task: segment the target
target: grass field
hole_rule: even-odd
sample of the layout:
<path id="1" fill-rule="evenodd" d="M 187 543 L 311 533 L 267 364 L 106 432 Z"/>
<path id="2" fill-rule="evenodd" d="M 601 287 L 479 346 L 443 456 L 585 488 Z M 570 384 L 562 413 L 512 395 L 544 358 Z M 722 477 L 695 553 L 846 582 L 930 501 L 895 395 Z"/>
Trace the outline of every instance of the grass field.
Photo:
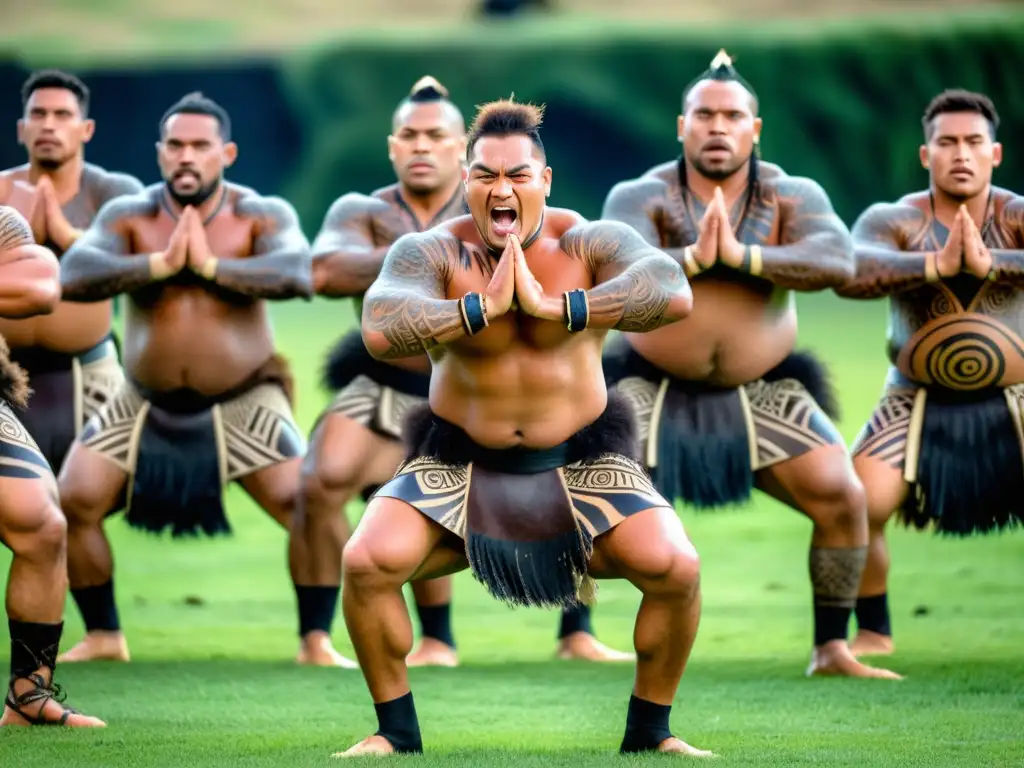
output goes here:
<path id="1" fill-rule="evenodd" d="M 892 604 L 899 651 L 887 662 L 908 677 L 899 683 L 803 678 L 812 632 L 806 562 L 809 522 L 760 496 L 750 509 L 700 515 L 682 513 L 703 560 L 704 609 L 701 630 L 671 719 L 677 735 L 718 752 L 729 766 L 1024 766 L 1023 536 L 1008 536 L 949 542 L 900 530 L 892 532 Z M 63 665 L 58 673 L 74 704 L 109 721 L 104 732 L 42 731 L 0 733 L 0 766 L 98 768 L 127 766 L 184 767 L 327 766 L 331 755 L 373 731 L 376 725 L 370 700 L 358 671 L 299 669 L 291 662 L 297 647 L 294 599 L 285 566 L 285 536 L 236 489 L 230 490 L 230 514 L 238 533 L 232 540 L 181 542 L 159 541 L 128 529 L 120 517 L 107 523 L 115 551 L 117 594 L 134 661 L 128 665 Z M 489 599 L 469 575 L 457 576 L 454 621 L 464 665 L 455 670 L 414 670 L 412 676 L 427 752 L 417 765 L 488 766 L 661 765 L 664 758 L 628 759 L 616 756 L 634 671 L 631 665 L 601 666 L 553 661 L 556 613 L 509 610 Z M 843 432 L 851 439 L 879 393 L 883 367 L 884 304 L 802 297 L 802 341 L 822 353 L 840 383 L 845 413 Z M 322 302 L 284 305 L 275 311 L 279 341 L 300 375 L 300 420 L 307 428 L 326 399 L 314 382 L 321 353 L 353 318 L 348 305 Z M 595 617 L 599 637 L 618 648 L 629 648 L 638 595 L 627 585 L 603 581 Z M 64 648 L 81 638 L 82 626 L 69 600 Z M 352 655 L 342 619 L 334 636 L 340 651 Z"/>
<path id="2" fill-rule="evenodd" d="M 811 634 L 810 593 L 806 572 L 808 521 L 762 497 L 749 509 L 701 515 L 682 513 L 702 559 L 705 602 L 700 633 L 672 715 L 675 733 L 721 755 L 728 765 L 1024 766 L 1023 537 L 949 542 L 900 530 L 893 531 L 892 604 L 899 648 L 888 663 L 907 678 L 900 683 L 804 679 Z M 285 535 L 233 487 L 228 508 L 238 534 L 230 540 L 171 543 L 137 534 L 118 517 L 108 523 L 117 562 L 117 591 L 134 661 L 129 665 L 62 666 L 58 673 L 77 706 L 109 721 L 102 732 L 41 731 L 0 733 L 0 766 L 34 767 L 327 766 L 330 756 L 376 728 L 371 701 L 358 672 L 299 669 L 291 663 L 297 646 L 294 600 L 285 565 Z M 465 572 L 456 581 L 455 626 L 465 666 L 456 670 L 415 670 L 412 675 L 427 752 L 419 766 L 652 765 L 664 762 L 616 757 L 632 682 L 632 665 L 596 666 L 554 661 L 555 612 L 510 610 L 490 599 Z M 846 435 L 851 439 L 879 392 L 883 374 L 884 305 L 813 296 L 802 298 L 802 339 L 829 362 L 843 390 Z M 353 317 L 347 304 L 280 305 L 275 314 L 281 347 L 292 357 L 300 382 L 299 417 L 306 428 L 327 399 L 314 385 L 319 355 Z M 629 585 L 604 582 L 594 616 L 599 637 L 617 647 L 630 647 L 638 596 Z M 65 648 L 82 637 L 76 609 L 69 600 Z M 338 617 L 335 644 L 351 654 L 343 621 Z"/>

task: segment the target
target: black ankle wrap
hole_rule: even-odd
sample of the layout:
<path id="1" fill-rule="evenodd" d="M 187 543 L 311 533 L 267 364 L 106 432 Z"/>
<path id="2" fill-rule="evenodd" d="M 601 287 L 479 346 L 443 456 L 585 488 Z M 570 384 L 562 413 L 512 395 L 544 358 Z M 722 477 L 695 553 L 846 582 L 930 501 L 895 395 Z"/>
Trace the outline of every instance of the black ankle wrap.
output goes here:
<path id="1" fill-rule="evenodd" d="M 855 613 L 858 629 L 870 631 L 886 636 L 892 636 L 890 614 L 887 599 L 887 592 L 879 595 L 866 597 L 858 597 L 855 609 Z"/>
<path id="2" fill-rule="evenodd" d="M 375 735 L 381 736 L 389 742 L 397 753 L 423 753 L 421 736 L 412 693 L 410 692 L 396 699 L 374 705 L 377 714 L 379 727 Z"/>
<path id="3" fill-rule="evenodd" d="M 105 631 L 116 631 L 120 629 L 119 620 L 115 602 L 113 584 L 111 579 L 104 584 L 82 588 L 74 588 L 70 590 L 73 598 L 80 611 L 86 631 L 100 630 Z"/>
<path id="4" fill-rule="evenodd" d="M 316 630 L 330 633 L 335 615 L 340 590 L 340 586 L 309 586 L 295 585 L 298 608 L 300 638 Z"/>
<path id="5" fill-rule="evenodd" d="M 451 605 L 447 604 L 430 606 L 415 605 L 421 625 L 422 636 L 426 638 L 432 638 L 444 643 L 453 649 L 456 649 L 450 618 Z"/>
<path id="6" fill-rule="evenodd" d="M 54 670 L 64 623 L 51 624 L 24 622 L 9 618 L 9 629 L 11 641 L 11 677 L 26 678 L 42 668 Z"/>
<path id="7" fill-rule="evenodd" d="M 590 607 L 584 604 L 579 604 L 571 608 L 567 608 L 562 611 L 558 639 L 562 639 L 577 632 L 584 632 L 589 634 L 593 634 L 591 619 L 591 612 Z"/>
<path id="8" fill-rule="evenodd" d="M 625 733 L 620 749 L 621 753 L 631 753 L 656 750 L 661 743 L 672 736 L 669 726 L 670 705 L 660 705 L 631 695 L 629 703 Z"/>

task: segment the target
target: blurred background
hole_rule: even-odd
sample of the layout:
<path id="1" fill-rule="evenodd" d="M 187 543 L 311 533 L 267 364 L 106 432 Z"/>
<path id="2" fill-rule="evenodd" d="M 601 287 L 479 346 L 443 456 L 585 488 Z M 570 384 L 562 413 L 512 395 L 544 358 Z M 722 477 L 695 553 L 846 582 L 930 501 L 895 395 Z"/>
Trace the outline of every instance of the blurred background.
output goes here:
<path id="1" fill-rule="evenodd" d="M 761 97 L 762 157 L 822 183 L 847 225 L 867 206 L 928 185 L 918 159 L 922 111 L 947 86 L 979 90 L 991 96 L 1001 115 L 1005 158 L 994 183 L 1022 191 L 1024 154 L 1018 142 L 1024 118 L 1024 14 L 1019 3 L 948 0 L 300 0 L 7 0 L 0 31 L 0 168 L 25 162 L 14 128 L 21 114 L 20 85 L 34 67 L 62 67 L 82 77 L 91 89 L 96 132 L 86 151 L 87 160 L 156 183 L 155 145 L 160 114 L 187 92 L 199 89 L 229 109 L 240 155 L 228 178 L 293 202 L 311 239 L 333 200 L 349 191 L 367 192 L 394 181 L 385 144 L 393 107 L 425 73 L 439 78 L 469 120 L 478 104 L 508 95 L 548 106 L 542 132 L 554 174 L 551 202 L 597 218 L 609 187 L 679 154 L 675 126 L 682 90 L 724 46 Z M 1024 765 L 1022 561 L 1024 541 L 1018 534 L 957 542 L 894 528 L 890 602 L 900 655 L 885 662 L 914 679 L 902 688 L 812 686 L 801 678 L 811 640 L 811 600 L 806 563 L 810 523 L 760 495 L 741 513 L 681 514 L 702 558 L 703 620 L 677 711 L 696 744 L 731 751 L 734 765 L 805 764 L 923 766 Z M 132 665 L 65 665 L 59 673 L 73 691 L 71 703 L 110 719 L 118 728 L 119 754 L 99 739 L 75 750 L 75 766 L 327 765 L 326 755 L 373 730 L 373 712 L 358 672 L 324 679 L 322 670 L 296 670 L 295 597 L 286 575 L 285 534 L 235 487 L 228 492 L 232 539 L 170 542 L 130 530 L 119 516 L 108 520 L 122 619 L 133 655 Z M 610 751 L 616 747 L 633 672 L 631 665 L 551 665 L 557 616 L 549 611 L 511 611 L 491 600 L 466 573 L 457 576 L 453 615 L 464 671 L 415 670 L 413 677 L 429 746 L 451 749 Z M 830 294 L 800 295 L 801 344 L 815 350 L 831 368 L 843 402 L 841 429 L 851 442 L 877 402 L 885 372 L 886 303 L 844 301 Z M 307 430 L 330 397 L 317 383 L 323 352 L 356 321 L 351 302 L 320 300 L 273 305 L 277 342 L 296 370 L 299 423 Z M 603 583 L 594 619 L 601 641 L 629 649 L 639 596 L 628 583 Z M 66 759 L 69 744 L 60 736 L 21 754 L 10 765 L 53 765 Z M 495 757 L 470 754 L 457 766 L 565 764 Z M 64 648 L 81 638 L 79 614 L 69 600 Z M 347 656 L 352 652 L 339 611 L 334 643 Z M 481 689 L 507 710 L 480 706 Z M 585 676 L 588 710 L 578 708 Z M 0 573 L 10 560 L 0 548 Z"/>

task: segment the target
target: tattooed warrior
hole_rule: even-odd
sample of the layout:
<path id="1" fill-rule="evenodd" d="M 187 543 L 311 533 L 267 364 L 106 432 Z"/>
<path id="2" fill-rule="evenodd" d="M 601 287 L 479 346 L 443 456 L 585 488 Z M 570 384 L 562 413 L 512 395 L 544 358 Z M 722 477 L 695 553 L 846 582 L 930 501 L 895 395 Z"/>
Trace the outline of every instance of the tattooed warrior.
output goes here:
<path id="1" fill-rule="evenodd" d="M 62 629 L 67 582 L 66 560 L 67 528 L 59 506 L 55 474 L 36 442 L 20 422 L 14 408 L 23 409 L 30 394 L 25 370 L 10 361 L 7 348 L 0 336 L 0 540 L 13 554 L 7 585 L 6 606 L 10 636 L 10 676 L 0 726 L 63 725 L 74 727 L 103 727 L 105 723 L 64 705 L 60 689 L 53 681 Z M 29 223 L 12 207 L 0 206 L 0 318 L 28 318 L 53 314 L 60 301 L 59 266 L 53 252 L 36 244 Z"/>
<path id="2" fill-rule="evenodd" d="M 403 457 L 404 414 L 426 401 L 430 382 L 430 360 L 427 354 L 377 361 L 367 351 L 358 328 L 342 338 L 330 352 L 325 368 L 325 383 L 336 395 L 313 429 L 309 451 L 303 463 L 303 488 L 296 521 L 313 562 L 315 584 L 297 586 L 304 660 L 313 664 L 354 666 L 353 662 L 321 652 L 317 645 L 330 634 L 340 589 L 341 552 L 349 533 L 343 511 L 347 502 L 357 494 L 369 498 L 375 488 L 392 477 Z M 363 294 L 379 274 L 385 254 L 397 238 L 408 233 L 422 231 L 467 212 L 461 175 L 466 143 L 464 117 L 435 77 L 421 77 L 394 112 L 388 147 L 397 182 L 367 195 L 356 193 L 343 194 L 331 207 L 313 246 L 313 283 L 319 295 L 353 298 L 360 314 Z M 411 582 L 421 629 L 420 643 L 406 659 L 409 666 L 457 666 L 458 660 L 451 621 L 451 577 Z M 590 607 L 582 604 L 562 611 L 559 654 L 564 658 L 628 661 L 633 656 L 615 651 L 596 641 L 590 626 Z"/>
<path id="3" fill-rule="evenodd" d="M 26 164 L 0 172 L 0 201 L 18 210 L 28 222 L 35 241 L 61 257 L 92 221 L 100 207 L 119 196 L 141 192 L 143 184 L 129 175 L 109 172 L 84 160 L 84 151 L 96 128 L 89 116 L 90 91 L 76 76 L 56 70 L 44 70 L 33 73 L 22 86 L 23 114 L 18 123 L 18 137 L 29 158 Z M 28 408 L 16 408 L 17 416 L 57 474 L 73 441 L 86 422 L 115 392 L 124 379 L 112 326 L 112 301 L 107 299 L 93 302 L 62 301 L 52 313 L 16 319 L 0 318 L 0 334 L 6 339 L 13 361 L 29 375 L 33 395 Z"/>
<path id="4" fill-rule="evenodd" d="M 601 347 L 609 329 L 646 332 L 681 319 L 691 310 L 691 292 L 681 267 L 625 224 L 586 221 L 574 212 L 545 205 L 553 177 L 540 136 L 541 109 L 525 104 L 499 100 L 479 108 L 467 140 L 465 187 L 469 212 L 423 233 L 404 234 L 388 251 L 379 275 L 364 297 L 362 335 L 369 353 L 381 361 L 429 355 L 433 364 L 428 402 L 410 411 L 406 426 L 407 456 L 393 477 L 376 491 L 344 551 L 342 601 L 347 626 L 378 716 L 379 730 L 341 755 L 423 751 L 405 660 L 413 638 L 401 588 L 406 581 L 455 573 L 467 567 L 494 597 L 514 605 L 566 607 L 593 600 L 594 578 L 626 578 L 643 592 L 635 633 L 637 673 L 621 750 L 625 752 L 654 750 L 703 754 L 671 735 L 668 717 L 697 628 L 699 616 L 698 559 L 674 510 L 652 485 L 636 455 L 635 423 L 629 404 L 607 392 L 601 368 Z"/>
<path id="5" fill-rule="evenodd" d="M 231 531 L 222 506 L 222 489 L 234 480 L 283 527 L 288 528 L 298 488 L 299 466 L 306 445 L 291 413 L 292 380 L 285 360 L 276 354 L 265 301 L 312 296 L 310 249 L 291 206 L 279 198 L 265 197 L 222 178 L 238 154 L 227 113 L 214 102 L 194 92 L 173 105 L 161 119 L 157 154 L 163 182 L 106 204 L 62 260 L 62 284 L 65 298 L 84 301 L 103 300 L 125 293 L 127 300 L 125 351 L 126 381 L 89 421 L 71 449 L 59 479 L 61 499 L 69 529 L 68 565 L 71 593 L 84 619 L 86 637 L 63 656 L 68 661 L 130 658 L 114 601 L 113 561 L 102 523 L 110 513 L 124 509 L 130 525 L 157 533 L 170 528 L 173 535 L 226 533 Z M 291 557 L 292 581 L 303 582 L 308 557 Z"/>
<path id="6" fill-rule="evenodd" d="M 602 218 L 628 223 L 681 264 L 692 282 L 695 309 L 685 321 L 645 334 L 625 333 L 609 342 L 605 354 L 606 381 L 636 407 L 645 462 L 662 494 L 701 508 L 746 502 L 755 487 L 806 515 L 814 523 L 808 564 L 813 588 L 814 640 L 809 673 L 894 678 L 893 672 L 869 668 L 854 659 L 846 640 L 866 552 L 867 524 L 863 489 L 853 471 L 843 438 L 830 419 L 836 411 L 825 369 L 811 354 L 794 351 L 797 332 L 795 291 L 820 291 L 841 285 L 853 272 L 852 241 L 820 185 L 759 160 L 757 147 L 762 126 L 756 95 L 722 50 L 707 69 L 685 88 L 677 128 L 683 156 L 612 188 L 606 200 Z"/>
<path id="7" fill-rule="evenodd" d="M 859 300 L 889 296 L 890 317 L 887 345 L 891 366 L 880 403 L 854 442 L 854 465 L 867 491 L 870 541 L 856 612 L 859 631 L 854 643 L 855 653 L 890 654 L 894 646 L 886 591 L 889 559 L 883 528 L 895 511 L 904 524 L 960 537 L 1018 526 L 1024 513 L 1024 474 L 1020 468 L 1024 446 L 1024 236 L 1024 198 L 992 185 L 993 169 L 1001 163 L 1002 147 L 995 139 L 999 120 L 994 104 L 982 94 L 949 89 L 935 97 L 925 110 L 920 161 L 929 174 L 929 189 L 908 194 L 894 203 L 874 204 L 861 215 L 853 227 L 857 264 L 856 275 L 838 292 Z"/>

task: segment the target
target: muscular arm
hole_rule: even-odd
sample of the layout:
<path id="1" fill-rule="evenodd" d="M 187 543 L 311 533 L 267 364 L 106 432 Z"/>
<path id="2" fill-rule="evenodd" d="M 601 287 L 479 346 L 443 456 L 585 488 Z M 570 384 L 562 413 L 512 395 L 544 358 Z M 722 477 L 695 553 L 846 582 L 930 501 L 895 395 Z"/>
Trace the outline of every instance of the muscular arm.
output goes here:
<path id="1" fill-rule="evenodd" d="M 313 294 L 309 244 L 301 229 L 297 215 L 290 204 L 278 197 L 255 197 L 239 201 L 238 210 L 240 214 L 256 217 L 258 221 L 252 256 L 240 259 L 218 259 L 212 281 L 224 288 L 253 299 L 268 299 L 311 298 Z"/>
<path id="2" fill-rule="evenodd" d="M 64 300 L 85 303 L 105 300 L 124 293 L 131 293 L 153 282 L 150 254 L 129 255 L 129 235 L 125 226 L 127 219 L 152 209 L 154 203 L 142 195 L 116 197 L 101 208 L 89 228 L 64 255 L 61 264 L 61 282 Z"/>
<path id="3" fill-rule="evenodd" d="M 48 249 L 35 244 L 31 230 L 26 220 L 12 208 L 4 206 L 0 208 L 0 317 L 19 319 L 51 313 L 59 303 L 61 296 L 58 261 Z"/>
<path id="4" fill-rule="evenodd" d="M 466 334 L 459 301 L 446 299 L 448 278 L 459 249 L 459 243 L 452 235 L 427 233 L 409 233 L 398 239 L 388 251 L 379 275 L 364 295 L 362 317 L 362 338 L 367 349 L 374 358 L 381 360 L 417 356 L 437 346 L 463 338 Z"/>
<path id="5" fill-rule="evenodd" d="M 1024 287 L 1024 250 L 1016 249 L 1003 249 L 991 248 L 992 266 L 995 279 L 1002 283 L 1006 283 L 1019 287 Z M 1024 198 L 1018 197 L 1006 206 L 1003 213 L 1004 225 L 1018 247 L 1024 245 Z"/>
<path id="6" fill-rule="evenodd" d="M 660 249 L 647 243 L 636 230 L 620 222 L 598 221 L 573 226 L 562 238 L 562 246 L 566 253 L 584 259 L 591 267 L 596 285 L 588 291 L 589 317 L 588 327 L 598 329 L 614 329 L 627 332 L 643 332 L 652 330 L 679 320 L 688 315 L 692 308 L 692 293 L 682 267 Z"/>
<path id="7" fill-rule="evenodd" d="M 817 183 L 805 178 L 793 177 L 779 181 L 780 211 L 782 215 L 781 244 L 776 246 L 764 246 L 762 250 L 762 263 L 759 276 L 783 288 L 799 291 L 817 291 L 841 286 L 849 280 L 855 271 L 852 239 L 849 231 L 835 212 L 826 193 Z"/>
<path id="8" fill-rule="evenodd" d="M 835 290 L 838 295 L 858 299 L 873 299 L 919 288 L 927 282 L 927 260 L 936 258 L 933 253 L 902 251 L 902 232 L 919 228 L 923 221 L 924 212 L 912 206 L 883 204 L 875 204 L 867 209 L 855 222 L 852 232 L 854 242 L 856 271 L 852 278 Z"/>
<path id="9" fill-rule="evenodd" d="M 320 232 L 313 243 L 313 283 L 316 294 L 334 297 L 359 296 L 371 285 L 380 271 L 389 246 L 375 246 L 373 242 L 368 206 L 373 200 L 362 195 L 348 194 L 338 199 L 329 209 Z"/>
<path id="10" fill-rule="evenodd" d="M 647 243 L 660 249 L 683 267 L 687 278 L 693 277 L 685 265 L 683 256 L 684 248 L 668 248 L 660 246 L 662 241 L 657 222 L 657 217 L 663 206 L 667 189 L 663 182 L 650 179 L 639 179 L 617 184 L 611 189 L 605 201 L 601 215 L 601 220 L 621 222 L 628 225 L 638 232 Z"/>

